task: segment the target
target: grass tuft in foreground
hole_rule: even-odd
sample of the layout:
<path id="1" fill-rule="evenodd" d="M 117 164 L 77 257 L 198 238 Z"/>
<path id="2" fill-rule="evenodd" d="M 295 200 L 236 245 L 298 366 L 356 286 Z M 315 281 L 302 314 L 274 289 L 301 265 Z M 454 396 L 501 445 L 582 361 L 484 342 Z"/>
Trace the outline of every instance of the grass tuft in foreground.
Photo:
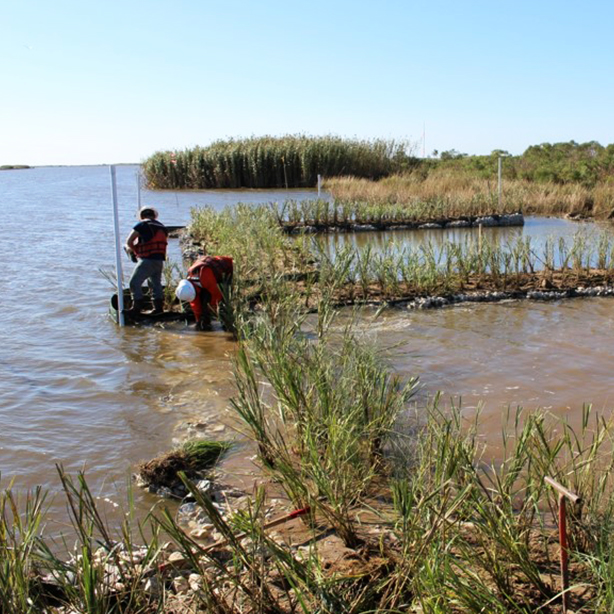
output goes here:
<path id="1" fill-rule="evenodd" d="M 182 472 L 192 479 L 198 473 L 212 468 L 230 447 L 231 443 L 209 440 L 192 440 L 185 443 L 178 448 L 148 461 L 140 463 L 137 467 L 138 475 L 144 483 L 171 488 L 181 483 L 178 473 Z"/>

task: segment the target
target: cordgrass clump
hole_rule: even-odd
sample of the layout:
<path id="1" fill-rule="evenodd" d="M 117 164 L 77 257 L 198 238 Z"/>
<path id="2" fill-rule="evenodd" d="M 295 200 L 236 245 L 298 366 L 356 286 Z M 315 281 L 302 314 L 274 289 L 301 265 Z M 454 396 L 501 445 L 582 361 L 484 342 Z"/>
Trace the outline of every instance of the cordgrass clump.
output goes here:
<path id="1" fill-rule="evenodd" d="M 171 488 L 182 483 L 178 475 L 181 471 L 192 480 L 199 473 L 211 469 L 230 447 L 230 443 L 203 439 L 188 441 L 177 449 L 160 455 L 149 461 L 140 463 L 137 468 L 137 473 L 144 483 Z"/>

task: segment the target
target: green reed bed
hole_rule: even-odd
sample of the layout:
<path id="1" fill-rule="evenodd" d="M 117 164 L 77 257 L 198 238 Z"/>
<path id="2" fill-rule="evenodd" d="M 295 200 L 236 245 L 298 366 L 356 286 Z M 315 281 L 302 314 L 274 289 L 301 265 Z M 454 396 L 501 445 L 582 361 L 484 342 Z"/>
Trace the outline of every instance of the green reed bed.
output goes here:
<path id="1" fill-rule="evenodd" d="M 289 135 L 281 137 L 268 136 L 217 141 L 206 147 L 198 147 L 181 151 L 156 152 L 143 163 L 143 170 L 147 186 L 151 189 L 273 188 L 315 187 L 318 175 L 333 177 L 342 174 L 350 174 L 360 177 L 378 178 L 397 171 L 414 160 L 407 153 L 408 145 L 403 142 L 382 139 L 370 140 L 346 139 L 334 136 L 314 137 L 299 135 Z"/>
<path id="2" fill-rule="evenodd" d="M 548 240 L 542 249 L 533 248 L 530 237 L 517 239 L 503 244 L 469 238 L 459 243 L 447 242 L 440 246 L 428 243 L 415 247 L 398 248 L 393 241 L 384 249 L 375 250 L 369 245 L 360 249 L 349 247 L 338 251 L 332 260 L 327 254 L 320 253 L 320 285 L 335 284 L 345 298 L 382 299 L 390 300 L 411 296 L 427 296 L 435 294 L 452 294 L 479 289 L 503 291 L 537 288 L 546 280 L 548 288 L 557 287 L 567 289 L 584 284 L 608 284 L 614 279 L 614 241 L 604 232 L 595 240 L 578 233 L 570 243 L 562 238 Z"/>
<path id="3" fill-rule="evenodd" d="M 358 538 L 348 517 L 350 506 L 373 485 L 383 454 L 384 442 L 397 415 L 413 392 L 417 383 L 413 380 L 403 385 L 381 365 L 373 351 L 364 343 L 359 343 L 348 329 L 338 340 L 328 334 L 330 323 L 325 309 L 321 310 L 317 344 L 300 334 L 300 325 L 304 318 L 296 307 L 274 322 L 260 320 L 243 333 L 251 341 L 242 343 L 237 358 L 236 378 L 239 394 L 233 401 L 234 408 L 256 438 L 261 457 L 269 469 L 277 475 L 286 493 L 298 508 L 307 503 L 319 511 L 337 530 L 348 546 L 356 546 Z M 275 399 L 271 406 L 262 395 L 262 377 L 270 383 Z"/>
<path id="4" fill-rule="evenodd" d="M 294 313 L 287 313 L 288 319 L 274 324 L 262 319 L 244 335 L 236 365 L 238 392 L 232 403 L 257 444 L 262 466 L 298 505 L 310 504 L 350 548 L 356 548 L 365 567 L 364 575 L 353 576 L 353 590 L 337 575 L 338 601 L 347 604 L 349 596 L 355 597 L 354 607 L 392 611 L 416 606 L 427 612 L 517 612 L 557 611 L 558 594 L 556 536 L 549 511 L 556 510 L 556 495 L 544 486 L 544 475 L 553 476 L 586 498 L 583 516 L 571 516 L 575 583 L 587 585 L 583 597 L 587 610 L 609 598 L 600 581 L 608 559 L 596 565 L 597 553 L 611 546 L 612 538 L 594 527 L 611 521 L 611 425 L 593 416 L 590 407 L 585 407 L 579 431 L 542 413 L 514 412 L 505 426 L 502 457 L 491 463 L 479 437 L 479 419 L 467 424 L 459 407 L 442 408 L 437 398 L 432 406 L 422 409 L 417 435 L 411 438 L 398 431 L 396 419 L 405 411 L 416 381 L 400 384 L 378 356 L 346 320 L 337 326 L 333 314 L 315 337 L 303 334 L 304 322 Z M 381 514 L 381 533 L 375 538 L 367 536 L 360 520 L 366 504 Z M 315 594 L 304 595 L 303 610 L 332 611 Z M 373 504 L 374 488 L 383 499 L 390 495 L 393 509 Z M 382 567 L 368 566 L 373 557 L 381 557 Z"/>
<path id="5" fill-rule="evenodd" d="M 239 204 L 219 212 L 207 207 L 193 210 L 188 232 L 190 241 L 208 254 L 228 255 L 234 258 L 236 275 L 244 279 L 262 279 L 289 272 L 302 272 L 310 268 L 312 257 L 304 242 L 291 240 L 282 233 L 276 220 L 267 207 L 254 207 L 249 205 Z"/>

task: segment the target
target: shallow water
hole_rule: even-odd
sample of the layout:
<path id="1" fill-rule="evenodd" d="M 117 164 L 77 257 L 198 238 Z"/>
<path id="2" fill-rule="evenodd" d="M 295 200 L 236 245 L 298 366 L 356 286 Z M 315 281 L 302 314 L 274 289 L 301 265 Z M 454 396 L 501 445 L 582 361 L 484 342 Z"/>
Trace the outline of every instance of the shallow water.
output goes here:
<path id="1" fill-rule="evenodd" d="M 614 375 L 611 354 L 614 343 L 614 300 L 607 298 L 589 298 L 548 303 L 533 301 L 507 301 L 499 303 L 463 305 L 431 311 L 388 310 L 377 317 L 368 328 L 381 348 L 388 348 L 389 359 L 396 371 L 406 376 L 419 375 L 422 385 L 419 396 L 423 401 L 441 391 L 443 404 L 460 406 L 468 419 L 480 411 L 480 432 L 490 441 L 497 444 L 508 408 L 514 412 L 519 406 L 530 412 L 540 408 L 566 419 L 576 427 L 580 424 L 582 404 L 592 403 L 595 411 L 608 416 L 614 407 Z"/>
<path id="2" fill-rule="evenodd" d="M 60 463 L 71 475 L 83 469 L 95 494 L 111 497 L 127 480 L 134 463 L 151 458 L 188 435 L 184 423 L 199 423 L 199 434 L 212 437 L 234 437 L 234 433 L 223 425 L 230 390 L 229 375 L 233 343 L 223 332 L 198 334 L 180 325 L 119 329 L 107 316 L 108 300 L 115 289 L 99 270 L 114 271 L 115 255 L 109 167 L 51 167 L 0 172 L 5 234 L 2 262 L 0 329 L 0 468 L 3 487 L 14 477 L 19 490 L 40 484 L 55 492 L 60 484 L 53 464 Z M 285 193 L 261 191 L 172 193 L 143 191 L 142 203 L 156 206 L 164 223 L 182 225 L 188 221 L 191 207 L 209 205 L 218 208 L 237 201 L 264 202 L 286 198 Z M 117 167 L 121 235 L 122 241 L 136 222 L 137 199 L 136 166 Z M 288 191 L 291 198 L 312 198 L 312 191 Z M 60 499 L 52 504 L 52 513 L 63 516 L 64 504 Z M 149 505 L 154 499 L 137 492 L 137 504 Z M 172 259 L 179 261 L 178 240 L 170 248 Z M 133 265 L 124 258 L 124 278 L 126 282 Z"/>
<path id="3" fill-rule="evenodd" d="M 0 331 L 0 469 L 4 488 L 13 477 L 19 490 L 40 484 L 55 493 L 60 489 L 54 463 L 62 464 L 71 475 L 84 468 L 94 494 L 117 500 L 135 462 L 155 456 L 190 434 L 221 438 L 234 437 L 227 401 L 232 394 L 230 367 L 233 343 L 223 332 L 197 333 L 181 325 L 120 329 L 107 318 L 107 304 L 113 288 L 98 269 L 113 270 L 115 257 L 109 170 L 105 167 L 53 167 L 0 172 L 6 244 L 2 252 Z M 609 412 L 613 401 L 610 349 L 614 343 L 614 299 L 586 299 L 546 304 L 531 302 L 463 306 L 436 311 L 414 312 L 390 309 L 367 326 L 382 347 L 396 346 L 389 356 L 394 367 L 404 375 L 421 375 L 422 399 L 439 391 L 459 397 L 469 415 L 483 401 L 482 424 L 487 437 L 498 438 L 502 408 L 519 403 L 530 409 L 541 405 L 560 415 L 576 417 L 584 401 Z M 282 192 L 142 192 L 142 203 L 158 207 L 163 223 L 186 224 L 192 207 L 208 204 L 218 208 L 231 203 L 313 198 L 316 191 Z M 122 166 L 117 169 L 122 240 L 134 223 L 137 204 L 136 167 Z M 532 219 L 524 228 L 485 229 L 485 233 L 507 233 L 510 237 L 530 233 L 538 240 L 550 235 L 573 235 L 579 227 L 569 221 Z M 227 463 L 249 483 L 252 466 L 241 447 Z M 57 496 L 51 504 L 52 517 L 65 518 L 65 503 Z M 364 233 L 345 240 L 387 242 L 390 237 Z M 137 490 L 137 505 L 147 509 L 156 499 Z M 417 237 L 443 238 L 442 231 L 427 231 Z M 396 243 L 415 239 L 392 232 Z M 180 257 L 176 242 L 171 249 L 175 261 Z M 126 279 L 132 265 L 124 259 Z M 118 512 L 109 504 L 109 517 Z M 325 239 L 334 245 L 338 235 Z M 462 238 L 470 229 L 453 234 Z"/>

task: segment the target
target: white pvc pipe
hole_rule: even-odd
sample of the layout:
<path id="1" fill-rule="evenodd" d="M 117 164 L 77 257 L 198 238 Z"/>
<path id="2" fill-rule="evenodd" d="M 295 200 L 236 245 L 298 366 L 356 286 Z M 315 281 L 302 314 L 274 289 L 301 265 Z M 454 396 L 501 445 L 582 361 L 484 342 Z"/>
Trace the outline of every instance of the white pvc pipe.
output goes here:
<path id="1" fill-rule="evenodd" d="M 319 173 L 317 176 L 317 188 L 318 200 L 321 196 L 321 193 L 322 177 Z"/>
<path id="2" fill-rule="evenodd" d="M 117 198 L 116 171 L 115 166 L 110 166 L 111 184 L 113 205 L 114 227 L 116 258 L 117 298 L 118 296 L 118 323 L 122 328 L 124 325 L 124 306 L 123 283 L 123 275 L 121 261 L 121 242 L 119 232 L 118 199 Z"/>
<path id="3" fill-rule="evenodd" d="M 498 205 L 499 213 L 501 213 L 502 188 L 502 158 L 500 155 L 498 158 Z"/>
<path id="4" fill-rule="evenodd" d="M 141 208 L 141 197 L 140 176 L 140 170 L 137 170 L 136 174 L 137 192 L 137 215 L 140 210 Z"/>

